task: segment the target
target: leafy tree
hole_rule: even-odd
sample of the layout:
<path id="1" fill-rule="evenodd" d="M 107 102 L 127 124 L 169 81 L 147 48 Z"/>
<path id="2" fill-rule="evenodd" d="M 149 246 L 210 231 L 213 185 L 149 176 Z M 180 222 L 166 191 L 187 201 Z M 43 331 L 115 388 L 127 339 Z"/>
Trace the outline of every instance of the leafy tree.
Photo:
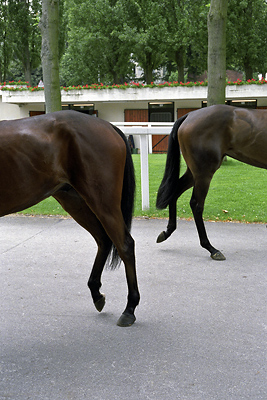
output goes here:
<path id="1" fill-rule="evenodd" d="M 123 29 L 124 37 L 129 44 L 131 44 L 133 59 L 144 69 L 144 78 L 147 83 L 150 83 L 153 79 L 153 71 L 159 68 L 166 63 L 166 46 L 165 42 L 166 32 L 166 23 L 164 2 L 159 2 L 156 0 L 123 0 L 121 2 L 126 18 Z"/>
<path id="2" fill-rule="evenodd" d="M 41 63 L 41 34 L 38 25 L 42 7 L 41 0 L 9 0 L 0 2 L 0 70 L 1 80 L 19 80 L 27 81 L 31 84 L 36 84 L 42 78 Z M 59 41 L 60 55 L 63 53 L 65 44 L 65 34 L 66 24 L 62 23 L 60 26 L 60 37 Z M 60 16 L 62 19 L 64 1 L 60 1 Z"/>
<path id="3" fill-rule="evenodd" d="M 11 25 L 9 19 L 10 14 L 9 11 L 9 4 L 8 0 L 4 1 L 4 0 L 0 2 L 0 79 L 2 82 L 6 80 L 8 75 L 8 71 L 11 59 L 13 54 L 12 47 L 12 38 Z"/>
<path id="4" fill-rule="evenodd" d="M 164 12 L 166 16 L 166 34 L 164 42 L 166 49 L 167 59 L 174 63 L 178 72 L 178 81 L 184 82 L 184 72 L 186 67 L 189 74 L 197 75 L 206 69 L 207 49 L 207 14 L 208 10 L 206 6 L 206 0 L 164 0 Z"/>
<path id="5" fill-rule="evenodd" d="M 118 83 L 124 80 L 132 71 L 132 66 L 130 62 L 131 49 L 124 35 L 122 34 L 125 17 L 120 3 L 113 0 L 99 0 L 96 2 L 93 0 L 66 0 L 66 14 L 69 31 L 67 37 L 67 48 L 62 60 L 61 67 L 61 73 L 63 81 L 73 85 L 82 83 L 95 82 L 100 81 L 104 83 Z"/>
<path id="6" fill-rule="evenodd" d="M 133 75 L 133 61 L 138 63 L 144 69 L 144 80 L 148 83 L 156 78 L 155 71 L 162 66 L 167 67 L 167 78 L 173 70 L 179 71 L 176 79 L 184 81 L 184 70 L 188 75 L 188 79 L 193 79 L 207 69 L 208 40 L 207 19 L 210 4 L 205 0 L 163 0 L 159 2 L 155 0 L 99 0 L 95 2 L 91 0 L 66 0 L 66 22 L 64 26 L 68 25 L 67 49 L 63 57 L 61 67 L 62 83 L 72 84 L 89 83 L 96 81 L 107 83 L 120 82 L 131 79 Z M 246 70 L 247 79 L 256 71 L 264 72 L 266 68 L 266 41 L 267 35 L 266 0 L 229 0 L 227 35 L 227 66 L 236 69 Z"/>
<path id="7" fill-rule="evenodd" d="M 40 32 L 38 28 L 38 14 L 40 13 L 41 9 L 40 1 L 34 0 L 9 0 L 8 4 L 9 6 L 9 20 L 10 30 L 12 33 L 12 43 L 14 59 L 23 67 L 24 79 L 31 84 L 31 72 L 39 66 L 41 61 L 40 59 L 41 39 Z"/>
<path id="8" fill-rule="evenodd" d="M 207 70 L 208 44 L 208 35 L 207 18 L 209 9 L 209 5 L 206 0 L 189 0 L 190 10 L 190 15 L 189 13 L 190 20 L 189 24 L 190 28 L 188 34 L 188 45 L 186 61 L 186 67 L 188 71 L 188 78 L 191 76 L 195 81 L 196 76 L 201 74 Z"/>
<path id="9" fill-rule="evenodd" d="M 133 76 L 133 61 L 141 66 L 144 71 L 144 80 L 149 83 L 156 78 L 155 71 L 162 66 L 168 65 L 172 71 L 174 64 L 179 71 L 179 80 L 183 81 L 185 65 L 190 73 L 196 74 L 202 72 L 206 68 L 207 44 L 207 30 L 206 17 L 208 11 L 205 0 L 164 0 L 160 3 L 156 0 L 99 0 L 95 3 L 91 0 L 66 0 L 66 13 L 69 30 L 67 41 L 67 50 L 62 60 L 61 69 L 62 83 L 75 84 L 86 83 L 100 80 L 105 83 L 119 82 L 129 79 Z"/>
<path id="10" fill-rule="evenodd" d="M 211 0 L 210 8 L 208 16 L 208 105 L 219 104 L 224 104 L 225 100 L 226 69 L 226 28 L 227 12 L 228 0 Z"/>
<path id="11" fill-rule="evenodd" d="M 122 0 L 60 0 L 59 5 L 59 28 L 58 51 L 61 62 L 61 84 L 70 84 L 91 83 L 96 81 L 106 83 L 120 83 L 134 78 L 134 63 L 138 63 L 144 70 L 144 80 L 149 83 L 156 78 L 156 70 L 163 66 L 167 70 L 165 79 L 172 79 L 183 81 L 185 72 L 189 81 L 207 69 L 208 38 L 207 19 L 210 4 L 205 0 Z M 27 80 L 36 84 L 41 77 L 41 37 L 38 26 L 42 0 L 1 0 L 0 5 L 0 80 Z M 252 78 L 257 72 L 265 73 L 267 69 L 267 0 L 229 0 L 227 27 L 227 67 L 245 71 L 246 79 Z"/>
<path id="12" fill-rule="evenodd" d="M 227 60 L 229 65 L 244 71 L 246 79 L 253 79 L 253 72 L 266 72 L 267 66 L 267 4 L 265 0 L 229 0 L 227 34 Z"/>

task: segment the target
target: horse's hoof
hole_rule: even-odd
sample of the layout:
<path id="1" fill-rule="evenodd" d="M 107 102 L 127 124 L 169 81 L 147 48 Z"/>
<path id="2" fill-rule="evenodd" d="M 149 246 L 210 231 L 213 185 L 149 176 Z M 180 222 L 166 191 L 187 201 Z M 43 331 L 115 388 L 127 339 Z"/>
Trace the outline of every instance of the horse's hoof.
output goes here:
<path id="1" fill-rule="evenodd" d="M 117 323 L 118 326 L 123 327 L 128 327 L 132 325 L 135 321 L 136 319 L 134 315 L 132 314 L 125 314 L 123 313 L 119 319 Z"/>
<path id="2" fill-rule="evenodd" d="M 165 231 L 164 231 L 160 233 L 158 237 L 156 242 L 159 243 L 160 243 L 166 240 L 166 236 Z"/>
<path id="3" fill-rule="evenodd" d="M 105 295 L 102 295 L 102 297 L 94 303 L 95 306 L 98 311 L 101 312 L 105 305 Z"/>
<path id="4" fill-rule="evenodd" d="M 219 251 L 214 252 L 216 253 L 211 254 L 211 258 L 215 260 L 220 261 L 226 260 L 225 256 Z"/>

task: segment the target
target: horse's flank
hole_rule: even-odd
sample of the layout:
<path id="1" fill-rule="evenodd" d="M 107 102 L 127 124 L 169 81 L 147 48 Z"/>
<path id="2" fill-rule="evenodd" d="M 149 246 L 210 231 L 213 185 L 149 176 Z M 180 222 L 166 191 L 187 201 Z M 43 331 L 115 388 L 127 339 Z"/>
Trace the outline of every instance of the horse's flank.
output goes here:
<path id="1" fill-rule="evenodd" d="M 101 201 L 101 193 L 105 191 L 101 180 L 97 182 L 97 170 L 107 164 L 116 152 L 120 151 L 125 159 L 125 146 L 119 136 L 111 129 L 107 130 L 108 123 L 92 116 L 88 127 L 88 117 L 71 111 L 54 113 L 42 116 L 10 121 L 4 121 L 0 123 L 0 156 L 1 164 L 0 183 L 1 191 L 0 214 L 2 216 L 13 212 L 17 212 L 34 205 L 57 192 L 65 184 L 75 185 L 78 179 L 84 178 L 87 185 L 94 185 L 99 194 L 98 202 Z M 122 184 L 123 177 L 118 173 L 118 186 Z M 89 131 L 95 131 L 97 128 L 97 135 L 91 135 Z M 111 170 L 109 166 L 106 175 Z"/>
<path id="2" fill-rule="evenodd" d="M 203 220 L 204 203 L 208 192 L 211 180 L 216 170 L 220 167 L 225 156 L 228 156 L 256 167 L 267 168 L 267 110 L 252 110 L 223 105 L 217 105 L 191 112 L 179 119 L 174 125 L 170 137 L 165 172 L 158 192 L 157 203 L 157 208 L 164 208 L 169 204 L 169 222 L 166 230 L 159 235 L 157 241 L 161 242 L 167 239 L 176 228 L 176 203 L 181 194 L 193 186 L 190 204 L 194 217 L 200 240 L 201 246 L 207 249 L 213 258 L 220 261 L 225 259 L 221 252 L 212 246 L 207 236 Z M 188 168 L 180 178 L 180 149 Z"/>
<path id="3" fill-rule="evenodd" d="M 181 145 L 182 153 L 186 152 L 186 145 L 183 144 L 186 140 L 187 131 L 190 131 L 190 144 L 191 148 L 195 147 L 200 151 L 203 144 L 205 141 L 205 157 L 209 151 L 208 145 L 211 147 L 210 156 L 214 154 L 214 150 L 219 146 L 219 150 L 218 156 L 227 155 L 242 162 L 258 167 L 267 168 L 267 159 L 266 155 L 267 143 L 267 110 L 248 109 L 226 106 L 217 105 L 189 113 L 185 121 L 178 130 L 178 138 Z"/>
<path id="4" fill-rule="evenodd" d="M 105 297 L 100 292 L 102 271 L 110 253 L 112 254 L 110 265 L 115 267 L 119 258 L 124 262 L 128 287 L 128 296 L 127 305 L 118 322 L 119 326 L 130 326 L 135 320 L 134 311 L 139 301 L 139 294 L 136 275 L 135 264 L 134 241 L 130 233 L 134 199 L 135 182 L 133 165 L 127 141 L 123 133 L 106 121 L 73 111 L 62 111 L 41 116 L 11 121 L 0 122 L 0 216 L 25 209 L 52 195 L 72 217 L 84 228 L 93 235 L 98 247 L 97 253 L 88 284 L 95 305 L 98 311 L 102 310 L 105 304 Z"/>

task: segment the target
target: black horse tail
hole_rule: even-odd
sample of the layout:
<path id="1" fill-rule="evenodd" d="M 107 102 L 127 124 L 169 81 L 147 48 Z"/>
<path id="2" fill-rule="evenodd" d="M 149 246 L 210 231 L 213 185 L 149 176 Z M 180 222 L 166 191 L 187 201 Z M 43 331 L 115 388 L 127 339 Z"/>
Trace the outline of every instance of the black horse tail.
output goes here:
<path id="1" fill-rule="evenodd" d="M 179 128 L 186 118 L 187 118 L 188 114 L 186 114 L 175 122 L 169 137 L 167 157 L 164 175 L 158 191 L 156 203 L 156 207 L 159 209 L 163 209 L 167 207 L 175 196 L 175 187 L 178 182 L 180 174 L 180 160 L 181 158 L 177 132 Z"/>
<path id="2" fill-rule="evenodd" d="M 132 159 L 130 147 L 128 143 L 127 139 L 123 132 L 116 126 L 112 125 L 115 130 L 121 137 L 124 140 L 126 148 L 126 160 L 125 164 L 123 185 L 122 192 L 121 207 L 122 213 L 126 227 L 130 233 L 134 208 L 135 192 L 135 174 L 134 167 Z M 116 269 L 120 264 L 121 260 L 116 248 L 113 243 L 108 260 L 108 264 L 110 269 Z"/>

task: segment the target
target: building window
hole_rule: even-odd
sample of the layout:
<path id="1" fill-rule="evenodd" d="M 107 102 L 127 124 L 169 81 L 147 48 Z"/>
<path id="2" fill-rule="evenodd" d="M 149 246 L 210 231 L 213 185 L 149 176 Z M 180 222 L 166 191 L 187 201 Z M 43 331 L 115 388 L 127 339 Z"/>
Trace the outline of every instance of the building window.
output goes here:
<path id="1" fill-rule="evenodd" d="M 225 103 L 227 105 L 244 108 L 256 109 L 257 107 L 257 100 L 255 99 L 249 99 L 247 100 L 226 100 Z M 202 101 L 202 108 L 205 107 L 207 107 L 207 101 Z"/>
<path id="2" fill-rule="evenodd" d="M 87 114 L 91 115 L 95 115 L 96 113 L 94 109 L 94 104 L 63 104 L 62 106 L 62 110 L 73 110 L 81 112 Z"/>
<path id="3" fill-rule="evenodd" d="M 156 102 L 152 102 L 148 104 L 149 118 L 149 122 L 173 122 L 174 120 L 174 103 L 172 102 L 160 102 L 162 103 Z"/>

